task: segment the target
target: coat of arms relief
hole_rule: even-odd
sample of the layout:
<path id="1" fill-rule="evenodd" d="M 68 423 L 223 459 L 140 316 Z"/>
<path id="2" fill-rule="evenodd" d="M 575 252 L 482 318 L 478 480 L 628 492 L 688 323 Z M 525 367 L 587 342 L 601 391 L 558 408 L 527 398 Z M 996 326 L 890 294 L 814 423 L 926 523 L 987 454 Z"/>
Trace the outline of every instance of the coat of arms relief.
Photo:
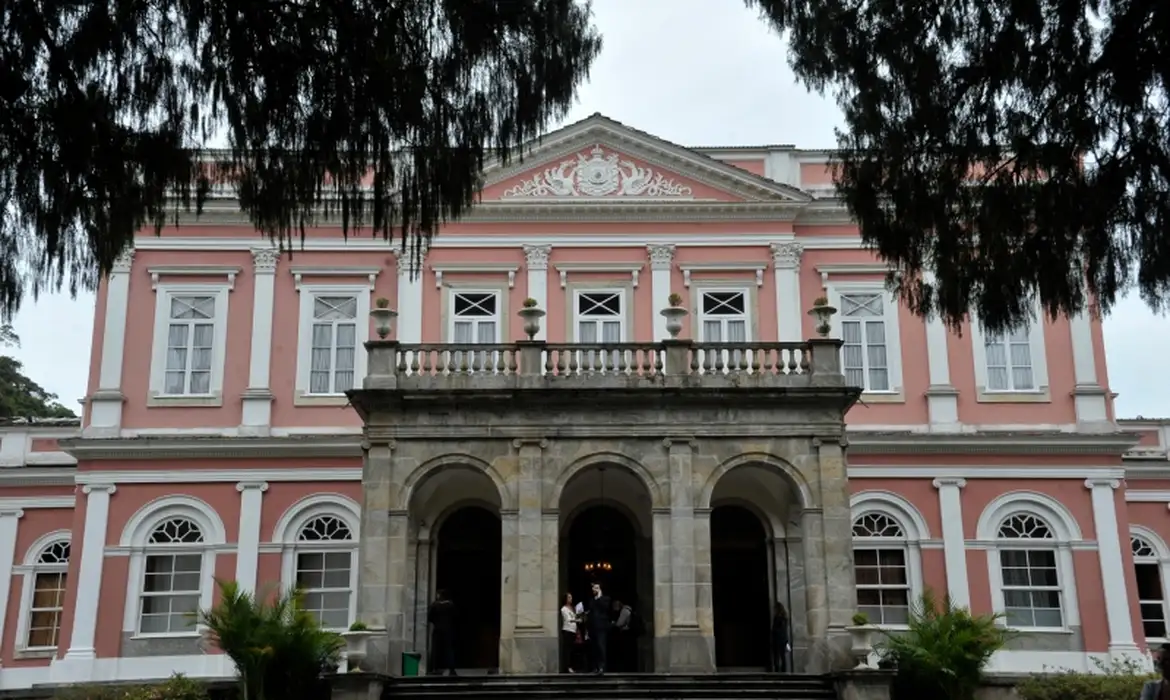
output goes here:
<path id="1" fill-rule="evenodd" d="M 608 196 L 631 197 L 691 197 L 692 189 L 648 168 L 623 159 L 616 153 L 607 153 L 597 144 L 588 151 L 579 152 L 576 156 L 523 181 L 504 192 L 503 198 L 526 197 L 603 197 Z"/>

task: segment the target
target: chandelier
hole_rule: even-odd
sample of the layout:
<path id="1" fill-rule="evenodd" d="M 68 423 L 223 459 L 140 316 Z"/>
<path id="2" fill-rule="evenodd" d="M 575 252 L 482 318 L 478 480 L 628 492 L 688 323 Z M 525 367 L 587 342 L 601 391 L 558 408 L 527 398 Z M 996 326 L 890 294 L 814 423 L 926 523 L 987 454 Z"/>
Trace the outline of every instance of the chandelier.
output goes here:
<path id="1" fill-rule="evenodd" d="M 604 559 L 588 562 L 584 565 L 584 570 L 589 573 L 595 573 L 608 572 L 612 571 L 612 564 L 608 561 Z"/>
<path id="2" fill-rule="evenodd" d="M 607 573 L 612 571 L 612 564 L 601 555 L 599 558 L 588 562 L 584 564 L 584 571 L 588 573 L 595 574 Z M 599 467 L 599 501 L 604 503 L 604 482 L 605 466 Z M 596 535 L 598 539 L 597 545 L 598 553 L 602 554 L 606 540 L 604 532 L 597 532 Z"/>

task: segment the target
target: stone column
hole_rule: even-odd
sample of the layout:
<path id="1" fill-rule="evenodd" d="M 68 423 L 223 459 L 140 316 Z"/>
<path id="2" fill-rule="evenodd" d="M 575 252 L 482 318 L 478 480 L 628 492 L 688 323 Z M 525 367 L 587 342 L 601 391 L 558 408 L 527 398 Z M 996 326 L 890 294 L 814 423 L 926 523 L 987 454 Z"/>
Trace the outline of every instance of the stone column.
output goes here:
<path id="1" fill-rule="evenodd" d="M 254 265 L 254 287 L 248 386 L 243 395 L 240 435 L 267 436 L 271 428 L 271 405 L 273 398 L 270 388 L 270 368 L 271 364 L 275 274 L 280 252 L 274 248 L 258 248 L 252 250 Z"/>
<path id="2" fill-rule="evenodd" d="M 552 245 L 526 245 L 522 246 L 526 257 L 527 281 L 527 296 L 537 301 L 537 305 L 543 309 L 548 309 L 548 266 Z M 547 324 L 542 324 L 534 339 L 541 341 L 547 340 Z"/>
<path id="3" fill-rule="evenodd" d="M 421 526 L 417 528 L 417 536 L 413 545 L 407 545 L 413 548 L 416 558 L 411 575 L 410 596 L 412 601 L 409 607 L 410 615 L 409 625 L 410 629 L 408 636 L 411 648 L 422 655 L 422 668 L 429 668 L 429 629 L 426 621 L 430 602 L 434 597 L 432 581 L 433 565 L 436 555 L 436 544 L 429 529 Z"/>
<path id="4" fill-rule="evenodd" d="M 852 667 L 852 660 L 849 655 L 850 639 L 846 630 L 856 609 L 855 577 L 853 567 L 851 515 L 848 481 L 843 451 L 839 440 L 814 440 L 813 444 L 818 454 L 819 496 L 820 508 L 807 510 L 802 523 L 805 552 L 809 631 L 812 647 L 807 666 L 808 672 L 820 672 Z"/>
<path id="5" fill-rule="evenodd" d="M 713 572 L 711 546 L 711 508 L 695 508 L 694 514 L 695 570 L 695 579 L 697 622 L 702 635 L 714 638 L 713 598 Z"/>
<path id="6" fill-rule="evenodd" d="M 399 673 L 401 669 L 401 652 L 406 650 L 406 591 L 409 581 L 406 570 L 410 562 L 408 558 L 407 535 L 409 523 L 407 511 L 397 508 L 399 486 L 393 483 L 393 442 L 364 443 L 362 523 L 359 547 L 358 594 L 357 617 L 378 633 L 371 639 L 367 668 L 381 672 Z"/>
<path id="7" fill-rule="evenodd" d="M 805 314 L 802 308 L 799 279 L 800 263 L 803 247 L 798 241 L 772 243 L 773 261 L 776 279 L 776 298 L 778 321 L 778 341 L 783 342 L 799 342 L 803 340 L 802 323 Z"/>
<path id="8" fill-rule="evenodd" d="M 654 598 L 652 631 L 654 636 L 654 672 L 667 672 L 670 667 L 670 640 L 673 602 L 672 597 L 672 584 L 671 509 L 666 507 L 652 509 L 652 545 L 654 580 Z"/>
<path id="9" fill-rule="evenodd" d="M 20 518 L 23 517 L 23 511 L 15 508 L 6 508 L 0 511 L 0 601 L 8 601 L 13 577 L 13 568 L 15 561 L 15 552 Z M 7 630 L 6 624 L 7 605 L 0 606 L 0 630 Z"/>
<path id="10" fill-rule="evenodd" d="M 670 511 L 671 605 L 669 666 L 665 670 L 671 672 L 709 672 L 714 670 L 714 641 L 712 636 L 704 636 L 699 626 L 696 581 L 696 528 L 692 461 L 694 448 L 691 441 L 666 439 L 664 444 L 668 452 L 668 469 L 670 488 Z"/>
<path id="11" fill-rule="evenodd" d="M 808 624 L 806 586 L 805 557 L 802 537 L 796 532 L 789 530 L 783 540 L 776 543 L 781 557 L 786 556 L 786 568 L 783 580 L 778 579 L 777 596 L 788 608 L 791 623 L 792 669 L 802 669 L 807 660 L 810 645 Z"/>
<path id="12" fill-rule="evenodd" d="M 499 658 L 500 670 L 504 673 L 512 673 L 516 663 L 514 659 L 515 641 L 515 629 L 517 621 L 519 590 L 517 578 L 517 569 L 519 558 L 519 511 L 515 509 L 502 509 L 500 513 L 501 527 L 501 585 Z"/>
<path id="13" fill-rule="evenodd" d="M 1085 487 L 1090 490 L 1103 586 L 1103 593 L 1109 636 L 1109 654 L 1121 660 L 1127 658 L 1138 660 L 1141 654 L 1135 642 L 1125 575 L 1126 569 L 1121 548 L 1121 537 L 1118 525 L 1114 490 L 1120 486 L 1119 480 L 1107 479 L 1090 479 L 1085 481 Z"/>
<path id="14" fill-rule="evenodd" d="M 122 410 L 125 397 L 121 391 L 126 325 L 128 309 L 130 276 L 135 250 L 127 247 L 117 258 L 107 279 L 105 312 L 101 343 L 101 358 L 97 388 L 89 398 L 89 424 L 84 431 L 86 437 L 116 437 L 120 436 Z"/>
<path id="15" fill-rule="evenodd" d="M 965 487 L 966 481 L 960 478 L 939 478 L 932 482 L 939 492 L 940 511 L 943 515 L 942 522 L 942 531 L 948 595 L 955 605 L 970 608 L 970 597 L 962 514 L 961 489 Z"/>
<path id="16" fill-rule="evenodd" d="M 91 583 L 86 586 L 79 586 L 74 604 L 74 615 L 70 646 L 62 660 L 92 661 L 95 657 L 94 644 L 105 554 L 110 498 L 117 488 L 111 484 L 89 484 L 82 488 L 87 497 L 80 561 L 77 580 Z"/>
<path id="17" fill-rule="evenodd" d="M 501 670 L 516 673 L 558 673 L 557 607 L 546 609 L 544 592 L 547 581 L 545 569 L 543 499 L 543 454 L 548 442 L 540 439 L 518 440 L 512 444 L 518 451 L 517 495 L 518 503 L 515 528 L 508 533 L 514 543 L 506 549 L 513 558 L 506 560 L 505 584 L 514 589 L 516 603 L 509 665 Z"/>
<path id="18" fill-rule="evenodd" d="M 669 296 L 671 292 L 671 275 L 675 246 L 668 244 L 652 244 L 647 246 L 652 278 L 652 292 L 653 340 L 657 343 L 670 337 L 666 327 L 666 319 L 659 312 L 669 305 Z"/>
<path id="19" fill-rule="evenodd" d="M 236 489 L 241 493 L 236 569 L 236 580 L 243 592 L 255 592 L 257 579 L 259 548 L 261 537 L 262 495 L 268 490 L 268 482 L 239 482 Z"/>

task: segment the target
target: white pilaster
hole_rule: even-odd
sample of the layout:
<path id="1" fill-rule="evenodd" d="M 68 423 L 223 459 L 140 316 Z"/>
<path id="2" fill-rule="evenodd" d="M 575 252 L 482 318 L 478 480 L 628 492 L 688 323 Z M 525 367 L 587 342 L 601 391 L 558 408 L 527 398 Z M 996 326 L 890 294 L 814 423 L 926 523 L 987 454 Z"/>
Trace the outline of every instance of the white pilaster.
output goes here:
<path id="1" fill-rule="evenodd" d="M 955 605 L 970 608 L 970 597 L 964 532 L 962 514 L 961 491 L 967 483 L 963 478 L 940 478 L 933 481 L 933 485 L 939 492 L 939 496 L 948 596 Z"/>
<path id="2" fill-rule="evenodd" d="M 1114 490 L 1120 486 L 1119 480 L 1103 479 L 1088 479 L 1084 483 L 1091 493 L 1092 506 L 1102 579 L 1105 608 L 1109 633 L 1109 653 L 1121 657 L 1139 658 L 1140 654 L 1134 639 L 1129 603 L 1130 599 L 1127 588 L 1117 516 Z"/>
<path id="3" fill-rule="evenodd" d="M 268 436 L 271 428 L 271 405 L 273 398 L 270 388 L 270 368 L 271 364 L 275 274 L 280 254 L 276 248 L 258 248 L 252 250 L 254 266 L 254 288 L 249 371 L 249 384 L 243 395 L 241 435 Z"/>
<path id="4" fill-rule="evenodd" d="M 398 341 L 405 344 L 417 344 L 422 342 L 422 323 L 423 287 L 422 272 L 427 250 L 424 245 L 417 263 L 412 263 L 410 253 L 398 253 L 398 292 L 397 297 L 398 310 L 397 323 Z"/>
<path id="5" fill-rule="evenodd" d="M 12 579 L 19 520 L 23 515 L 23 511 L 19 509 L 5 509 L 0 511 L 0 630 L 9 630 L 6 624 L 7 602 L 9 598 Z"/>
<path id="6" fill-rule="evenodd" d="M 110 497 L 117 490 L 113 484 L 88 484 L 81 489 L 86 496 L 86 511 L 78 576 L 85 585 L 78 586 L 76 600 L 74 604 L 74 617 L 69 649 L 63 660 L 91 660 L 95 658 L 94 645 L 105 552 Z"/>
<path id="7" fill-rule="evenodd" d="M 101 344 L 102 350 L 98 387 L 88 399 L 89 409 L 89 424 L 84 431 L 88 437 L 115 437 L 120 434 L 123 403 L 125 399 L 121 389 L 121 382 L 128 307 L 130 274 L 135 250 L 128 247 L 115 261 L 107 280 L 105 313 Z"/>
<path id="8" fill-rule="evenodd" d="M 548 265 L 552 247 L 548 245 L 523 245 L 526 258 L 528 296 L 536 301 L 540 308 L 547 309 L 548 299 Z M 542 324 L 534 340 L 547 340 L 547 324 Z"/>
<path id="9" fill-rule="evenodd" d="M 670 335 L 666 328 L 666 319 L 658 312 L 669 306 L 669 297 L 671 293 L 671 278 L 675 246 L 668 244 L 652 244 L 647 246 L 652 278 L 652 305 L 653 327 L 653 341 L 658 342 L 669 339 Z"/>
<path id="10" fill-rule="evenodd" d="M 1078 425 L 1108 425 L 1108 418 L 1106 408 L 1106 391 L 1100 386 L 1096 368 L 1092 332 L 1092 317 L 1088 311 L 1084 311 L 1069 318 L 1074 364 L 1075 387 L 1073 392 Z"/>
<path id="11" fill-rule="evenodd" d="M 802 325 L 803 313 L 801 301 L 799 273 L 803 246 L 795 241 L 773 243 L 771 247 L 776 278 L 776 295 L 778 342 L 799 342 L 803 340 Z"/>
<path id="12" fill-rule="evenodd" d="M 264 482 L 239 482 L 236 488 L 241 493 L 239 528 L 236 568 L 236 580 L 242 591 L 255 592 L 257 579 L 263 494 L 268 490 L 268 484 Z"/>
<path id="13" fill-rule="evenodd" d="M 929 383 L 926 393 L 931 431 L 958 431 L 961 427 L 959 419 L 957 402 L 958 394 L 951 381 L 949 364 L 948 331 L 941 318 L 936 313 L 927 319 L 925 331 L 927 344 Z M 923 275 L 928 284 L 934 284 L 934 274 L 928 271 Z"/>

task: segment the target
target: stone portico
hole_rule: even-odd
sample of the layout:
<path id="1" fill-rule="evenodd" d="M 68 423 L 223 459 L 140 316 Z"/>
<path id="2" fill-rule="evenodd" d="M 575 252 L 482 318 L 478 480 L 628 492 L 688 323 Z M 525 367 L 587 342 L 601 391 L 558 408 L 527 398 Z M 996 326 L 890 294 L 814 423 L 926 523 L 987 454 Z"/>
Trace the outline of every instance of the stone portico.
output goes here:
<path id="1" fill-rule="evenodd" d="M 370 665 L 383 672 L 398 673 L 402 651 L 427 650 L 426 609 L 451 544 L 439 536 L 457 514 L 470 508 L 496 515 L 499 522 L 499 571 L 479 558 L 484 590 L 499 593 L 498 668 L 502 673 L 547 673 L 558 671 L 559 609 L 568 581 L 570 529 L 580 514 L 597 505 L 608 506 L 628 520 L 633 536 L 612 536 L 612 547 L 629 547 L 632 572 L 625 572 L 648 629 L 640 641 L 641 671 L 710 672 L 716 669 L 715 569 L 712 553 L 712 513 L 726 504 L 752 512 L 767 540 L 768 599 L 783 601 L 792 613 L 795 669 L 820 672 L 849 665 L 847 626 L 856 608 L 843 418 L 858 392 L 845 386 L 839 363 L 839 340 L 815 340 L 802 343 L 713 344 L 676 341 L 589 346 L 527 342 L 491 346 L 403 345 L 388 340 L 369 343 L 369 372 L 362 389 L 349 394 L 365 425 L 362 528 L 358 618 L 379 632 L 371 647 Z"/>

